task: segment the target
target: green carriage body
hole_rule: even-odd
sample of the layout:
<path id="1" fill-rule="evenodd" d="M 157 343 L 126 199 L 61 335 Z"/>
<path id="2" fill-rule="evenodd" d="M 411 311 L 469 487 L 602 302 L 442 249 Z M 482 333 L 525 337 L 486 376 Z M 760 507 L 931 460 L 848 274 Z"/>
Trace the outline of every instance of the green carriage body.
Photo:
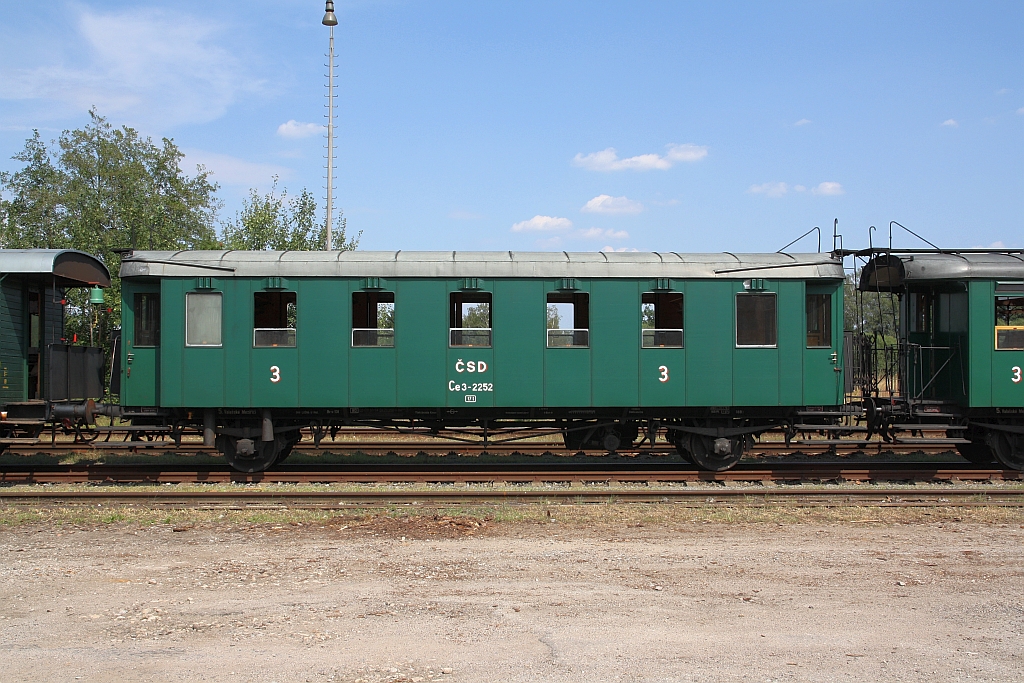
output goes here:
<path id="1" fill-rule="evenodd" d="M 860 291 L 899 294 L 900 336 L 906 343 L 903 366 L 904 393 L 911 398 L 951 403 L 975 415 L 1018 414 L 1024 409 L 1024 382 L 1017 371 L 1024 363 L 1024 320 L 997 320 L 997 303 L 1024 298 L 1024 260 L 1019 255 L 998 253 L 967 253 L 884 254 L 874 258 L 863 270 Z M 1000 344 L 1000 334 L 1011 341 Z"/>
<path id="2" fill-rule="evenodd" d="M 737 407 L 771 412 L 799 406 L 835 406 L 842 403 L 842 264 L 826 255 L 477 253 L 427 252 L 134 252 L 122 265 L 124 339 L 122 404 L 167 408 L 404 410 L 453 415 L 518 414 L 545 409 L 551 414 L 583 414 L 587 409 L 665 414 L 690 408 Z M 683 294 L 683 348 L 642 348 L 641 300 L 644 294 L 661 291 Z M 548 348 L 545 297 L 558 291 L 589 295 L 588 345 Z M 295 345 L 265 348 L 254 345 L 254 297 L 268 291 L 294 292 L 296 301 Z M 353 346 L 353 294 L 368 291 L 394 293 L 394 346 Z M 491 300 L 490 346 L 451 346 L 451 295 L 462 292 L 487 293 Z M 764 348 L 737 347 L 737 297 L 753 292 L 776 296 L 777 342 Z M 201 293 L 220 294 L 222 340 L 215 346 L 186 346 L 186 295 Z M 132 337 L 134 309 L 143 294 L 159 295 L 159 344 L 140 347 Z M 828 347 L 807 347 L 807 294 L 822 294 L 830 304 Z"/>
<path id="3" fill-rule="evenodd" d="M 896 391 L 899 401 L 887 400 L 891 406 L 902 406 L 903 416 L 893 415 L 895 422 L 906 422 L 930 415 L 946 416 L 958 428 L 952 433 L 963 442 L 956 447 L 963 456 L 982 465 L 997 460 L 1009 468 L 1024 469 L 1024 257 L 1020 251 L 986 251 L 982 250 L 895 252 L 880 250 L 865 253 L 872 257 L 861 272 L 860 292 L 899 298 L 899 338 L 893 349 L 898 352 Z"/>
<path id="4" fill-rule="evenodd" d="M 91 255 L 75 250 L 51 249 L 0 249 L 0 405 L 11 407 L 11 414 L 28 415 L 37 420 L 46 415 L 45 402 L 102 397 L 103 353 L 97 348 L 67 345 L 64 332 L 64 296 L 67 289 L 81 287 L 109 287 L 109 273 L 103 263 Z M 82 375 L 87 372 L 89 381 L 82 381 Z"/>

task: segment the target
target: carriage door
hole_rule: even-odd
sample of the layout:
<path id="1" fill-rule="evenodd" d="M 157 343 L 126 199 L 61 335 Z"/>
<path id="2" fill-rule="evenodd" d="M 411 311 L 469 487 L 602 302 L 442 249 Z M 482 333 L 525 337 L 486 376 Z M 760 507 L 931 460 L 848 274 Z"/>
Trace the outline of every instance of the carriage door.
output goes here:
<path id="1" fill-rule="evenodd" d="M 157 404 L 159 385 L 159 363 L 161 316 L 160 311 L 160 296 L 158 287 L 125 287 L 122 336 L 123 346 L 122 404 L 129 406 L 153 406 Z"/>
<path id="2" fill-rule="evenodd" d="M 842 318 L 837 293 L 843 291 L 834 287 L 822 287 L 808 286 L 805 294 L 806 324 L 806 333 L 804 359 L 804 402 L 808 405 L 837 405 L 842 403 L 843 395 L 842 367 L 839 350 L 840 334 L 837 327 Z"/>

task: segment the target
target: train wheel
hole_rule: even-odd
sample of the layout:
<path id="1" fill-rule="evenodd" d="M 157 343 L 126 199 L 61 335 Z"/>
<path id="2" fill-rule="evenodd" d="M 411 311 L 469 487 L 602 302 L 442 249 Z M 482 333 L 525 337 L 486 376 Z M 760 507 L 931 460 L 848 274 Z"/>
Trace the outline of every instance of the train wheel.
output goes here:
<path id="1" fill-rule="evenodd" d="M 241 439 L 229 436 L 222 435 L 217 438 L 217 447 L 223 454 L 229 466 L 238 471 L 246 473 L 252 473 L 264 471 L 274 464 L 283 450 L 286 442 L 283 438 L 278 437 L 271 441 L 266 442 L 256 439 Z"/>
<path id="2" fill-rule="evenodd" d="M 991 448 L 985 443 L 972 443 L 966 444 L 957 444 L 956 448 L 959 454 L 965 459 L 973 464 L 984 465 L 992 464 L 995 460 L 995 456 Z"/>
<path id="3" fill-rule="evenodd" d="M 1024 470 L 1024 434 L 1017 434 L 1005 432 L 991 432 L 989 440 L 996 458 L 1005 467 L 1016 470 Z"/>
<path id="4" fill-rule="evenodd" d="M 292 452 L 294 447 L 301 438 L 301 433 L 287 440 L 284 446 L 278 454 L 274 464 L 276 465 L 285 461 Z"/>
<path id="5" fill-rule="evenodd" d="M 745 440 L 743 436 L 727 439 L 696 435 L 689 435 L 689 450 L 693 462 L 702 469 L 719 472 L 727 470 L 735 466 L 741 460 Z"/>
<path id="6" fill-rule="evenodd" d="M 676 436 L 674 442 L 677 452 L 682 458 L 691 464 L 697 464 L 693 458 L 691 451 L 690 453 L 689 435 L 682 432 L 675 432 Z"/>

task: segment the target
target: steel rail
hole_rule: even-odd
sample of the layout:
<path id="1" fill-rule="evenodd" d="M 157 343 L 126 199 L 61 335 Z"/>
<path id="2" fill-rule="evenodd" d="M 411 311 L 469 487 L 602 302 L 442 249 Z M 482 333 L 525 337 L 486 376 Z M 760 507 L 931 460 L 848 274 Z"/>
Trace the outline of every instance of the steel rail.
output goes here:
<path id="1" fill-rule="evenodd" d="M 595 449 L 571 451 L 560 442 L 542 442 L 506 444 L 462 442 L 406 441 L 363 441 L 322 442 L 318 447 L 311 442 L 298 442 L 293 451 L 307 453 L 346 452 L 413 454 L 422 452 L 451 453 L 533 454 L 578 452 L 605 455 L 606 451 Z M 27 444 L 10 444 L 7 452 L 18 454 L 48 453 L 153 452 L 217 453 L 215 448 L 207 447 L 199 442 L 182 442 L 179 447 L 171 440 L 155 441 L 94 442 L 82 443 L 66 442 Z M 783 442 L 760 442 L 750 449 L 750 455 L 763 454 L 834 452 L 838 453 L 877 452 L 909 453 L 914 452 L 934 453 L 951 452 L 955 446 L 947 444 L 890 443 L 880 442 L 842 444 L 823 440 L 819 445 L 813 442 L 794 443 L 788 446 Z M 659 444 L 653 447 L 623 448 L 615 452 L 622 454 L 676 454 L 675 446 Z"/>
<path id="2" fill-rule="evenodd" d="M 52 507 L 112 505 L 117 506 L 144 504 L 149 507 L 250 510 L 297 509 L 334 510 L 396 505 L 426 507 L 433 505 L 470 504 L 558 504 L 667 503 L 698 507 L 713 506 L 748 507 L 784 505 L 802 507 L 980 507 L 986 506 L 1024 507 L 1024 491 L 990 491 L 952 490 L 923 492 L 903 489 L 814 489 L 795 491 L 787 489 L 741 490 L 666 489 L 640 491 L 631 489 L 567 491 L 403 491 L 287 492 L 260 490 L 244 490 L 235 492 L 122 491 L 97 490 L 64 492 L 28 491 L 0 491 L 0 505 L 11 506 Z"/>
<path id="3" fill-rule="evenodd" d="M 781 482 L 974 482 L 1024 481 L 1024 473 L 1014 470 L 953 463 L 849 463 L 833 462 L 807 463 L 743 464 L 725 472 L 710 472 L 670 463 L 591 463 L 571 469 L 562 464 L 524 464 L 519 467 L 497 464 L 462 467 L 441 464 L 323 465 L 297 466 L 249 474 L 218 466 L 196 469 L 157 464 L 135 465 L 0 465 L 0 484 L 165 484 L 199 483 L 214 484 L 247 483 L 280 484 L 337 484 L 506 485 L 613 486 L 627 484 L 653 486 L 666 483 L 727 485 L 744 482 L 772 483 Z"/>

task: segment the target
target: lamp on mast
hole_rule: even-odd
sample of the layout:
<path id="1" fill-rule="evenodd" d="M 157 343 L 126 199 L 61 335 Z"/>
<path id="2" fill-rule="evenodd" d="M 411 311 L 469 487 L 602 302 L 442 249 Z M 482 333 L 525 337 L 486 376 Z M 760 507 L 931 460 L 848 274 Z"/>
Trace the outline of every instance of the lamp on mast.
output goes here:
<path id="1" fill-rule="evenodd" d="M 327 168 L 326 226 L 325 249 L 330 252 L 333 248 L 332 241 L 333 178 L 334 149 L 334 28 L 338 23 L 334 10 L 334 4 L 332 0 L 326 0 L 324 16 L 321 23 L 330 28 L 328 63 L 328 122 L 327 139 L 328 143 Z"/>

